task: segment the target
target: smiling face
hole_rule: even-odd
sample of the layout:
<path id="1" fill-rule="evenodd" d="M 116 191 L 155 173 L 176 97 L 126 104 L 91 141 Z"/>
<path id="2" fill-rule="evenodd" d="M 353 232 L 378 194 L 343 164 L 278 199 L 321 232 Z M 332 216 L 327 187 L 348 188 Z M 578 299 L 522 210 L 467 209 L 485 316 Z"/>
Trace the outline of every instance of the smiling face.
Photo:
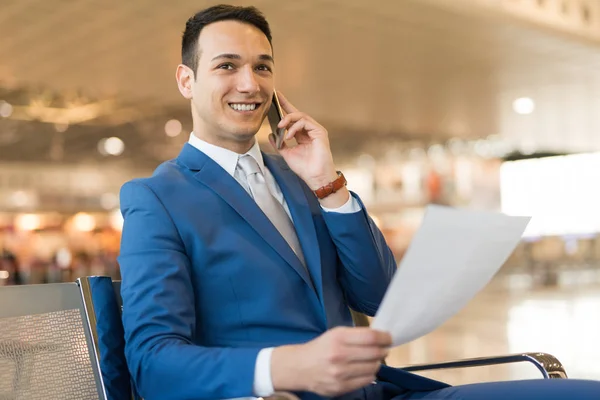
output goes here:
<path id="1" fill-rule="evenodd" d="M 220 21 L 208 25 L 201 31 L 198 41 L 198 64 L 196 75 L 188 66 L 178 65 L 177 76 L 180 93 L 191 100 L 194 134 L 209 143 L 241 153 L 247 151 L 254 143 L 254 137 L 268 112 L 273 94 L 274 86 L 272 49 L 267 37 L 258 29 L 252 25 L 236 21 Z"/>

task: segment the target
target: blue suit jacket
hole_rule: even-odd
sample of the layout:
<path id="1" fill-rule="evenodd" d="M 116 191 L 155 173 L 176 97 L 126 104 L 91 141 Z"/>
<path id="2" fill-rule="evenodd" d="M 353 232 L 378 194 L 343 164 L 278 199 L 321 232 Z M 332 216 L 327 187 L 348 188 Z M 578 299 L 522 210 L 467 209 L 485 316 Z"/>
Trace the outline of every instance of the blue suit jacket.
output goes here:
<path id="1" fill-rule="evenodd" d="M 371 316 L 375 313 L 396 268 L 395 260 L 382 235 L 365 211 L 349 214 L 323 212 L 311 190 L 290 170 L 281 157 L 264 155 L 265 163 L 279 184 L 288 204 L 306 260 L 308 272 L 303 266 L 282 237 L 243 188 L 225 171 L 202 152 L 186 143 L 178 158 L 162 164 L 151 177 L 127 182 L 121 190 L 121 205 L 124 221 L 120 261 L 122 277 L 123 316 L 128 364 L 135 384 L 145 399 L 198 399 L 252 396 L 256 356 L 261 348 L 310 341 L 332 327 L 353 324 L 348 306 Z"/>

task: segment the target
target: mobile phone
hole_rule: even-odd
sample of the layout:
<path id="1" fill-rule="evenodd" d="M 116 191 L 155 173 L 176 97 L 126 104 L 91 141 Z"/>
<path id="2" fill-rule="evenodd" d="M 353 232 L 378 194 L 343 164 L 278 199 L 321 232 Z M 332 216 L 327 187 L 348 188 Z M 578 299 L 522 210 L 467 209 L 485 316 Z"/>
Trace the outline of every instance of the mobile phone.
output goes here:
<path id="1" fill-rule="evenodd" d="M 267 115 L 272 132 L 275 137 L 276 148 L 280 150 L 284 142 L 285 133 L 285 129 L 277 126 L 283 117 L 283 112 L 277 96 L 276 91 L 274 91 L 273 96 L 272 102 L 271 106 Z"/>

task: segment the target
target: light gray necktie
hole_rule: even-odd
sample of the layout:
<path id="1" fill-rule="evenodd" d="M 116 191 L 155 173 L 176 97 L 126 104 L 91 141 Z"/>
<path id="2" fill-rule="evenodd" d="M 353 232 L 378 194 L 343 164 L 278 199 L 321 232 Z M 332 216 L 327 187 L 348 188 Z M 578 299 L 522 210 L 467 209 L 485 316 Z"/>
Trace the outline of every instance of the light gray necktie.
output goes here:
<path id="1" fill-rule="evenodd" d="M 264 177 L 255 159 L 249 155 L 243 155 L 238 160 L 238 164 L 237 168 L 241 170 L 241 178 L 246 180 L 252 196 L 257 204 L 287 242 L 298 257 L 303 265 L 306 267 L 305 261 L 299 241 L 293 224 L 282 204 L 275 199 L 269 190 Z"/>

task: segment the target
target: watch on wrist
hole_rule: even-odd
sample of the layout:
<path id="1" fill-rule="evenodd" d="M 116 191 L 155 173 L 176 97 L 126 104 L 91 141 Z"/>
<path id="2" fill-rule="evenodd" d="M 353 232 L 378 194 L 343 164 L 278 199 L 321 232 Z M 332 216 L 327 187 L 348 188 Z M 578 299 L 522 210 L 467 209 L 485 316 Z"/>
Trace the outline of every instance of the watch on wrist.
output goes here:
<path id="1" fill-rule="evenodd" d="M 323 199 L 336 192 L 347 185 L 347 182 L 342 172 L 337 170 L 338 178 L 326 185 L 314 191 L 315 194 L 318 199 Z"/>

